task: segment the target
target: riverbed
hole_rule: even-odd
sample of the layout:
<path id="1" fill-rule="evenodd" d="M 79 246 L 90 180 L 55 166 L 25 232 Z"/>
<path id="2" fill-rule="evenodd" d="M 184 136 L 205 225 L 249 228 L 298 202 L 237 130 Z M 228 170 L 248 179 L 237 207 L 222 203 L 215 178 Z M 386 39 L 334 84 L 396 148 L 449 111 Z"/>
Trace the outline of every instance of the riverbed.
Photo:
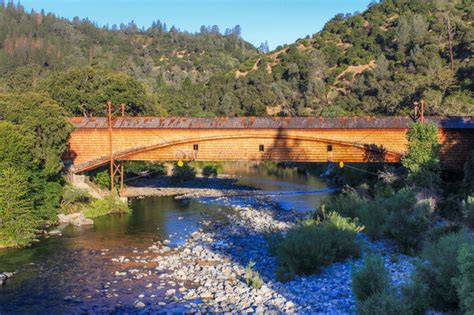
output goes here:
<path id="1" fill-rule="evenodd" d="M 269 192 L 266 198 L 253 198 L 247 195 L 231 197 L 176 199 L 172 196 L 164 197 L 153 197 L 131 200 L 132 214 L 112 215 L 95 219 L 94 226 L 81 228 L 69 226 L 64 229 L 61 237 L 44 238 L 38 243 L 29 248 L 0 250 L 0 271 L 18 271 L 5 285 L 0 287 L 0 313 L 20 313 L 105 312 L 135 305 L 141 293 L 153 291 L 155 296 L 164 295 L 172 287 L 161 279 L 158 271 L 144 281 L 125 281 L 116 275 L 118 269 L 133 270 L 135 265 L 142 273 L 144 264 L 151 270 L 159 265 L 160 261 L 150 262 L 157 257 L 151 246 L 165 247 L 175 251 L 187 243 L 193 233 L 202 233 L 203 224 L 222 224 L 236 212 L 236 208 L 248 207 L 252 209 L 275 208 L 288 213 L 309 211 L 315 209 L 319 201 L 328 191 L 327 185 L 322 179 L 299 172 L 295 169 L 288 169 L 277 172 L 246 164 L 232 166 L 225 170 L 242 185 L 256 188 L 260 193 Z M 154 282 L 164 285 L 153 286 L 151 291 L 148 286 Z M 119 261 L 122 257 L 128 257 L 126 261 Z M 176 303 L 177 307 L 182 307 L 184 303 Z"/>

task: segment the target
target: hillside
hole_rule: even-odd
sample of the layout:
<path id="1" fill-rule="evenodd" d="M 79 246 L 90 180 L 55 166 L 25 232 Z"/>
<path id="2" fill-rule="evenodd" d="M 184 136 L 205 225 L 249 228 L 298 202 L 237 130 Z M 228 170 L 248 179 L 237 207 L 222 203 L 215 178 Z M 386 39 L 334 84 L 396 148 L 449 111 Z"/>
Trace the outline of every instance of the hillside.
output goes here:
<path id="1" fill-rule="evenodd" d="M 297 115 L 403 114 L 409 111 L 414 100 L 425 97 L 428 114 L 474 115 L 473 76 L 474 9 L 471 0 L 387 0 L 373 5 L 363 12 L 353 15 L 338 15 L 326 24 L 322 31 L 266 54 L 259 53 L 255 48 L 240 37 L 240 27 L 228 29 L 223 36 L 216 27 L 202 27 L 201 32 L 194 34 L 179 31 L 174 26 L 169 29 L 159 21 L 147 29 L 139 30 L 133 22 L 126 25 L 99 28 L 90 21 L 77 18 L 71 21 L 40 12 L 25 13 L 21 6 L 9 5 L 1 9 L 0 21 L 0 91 L 33 90 L 47 93 L 74 115 L 93 115 L 103 113 L 105 99 L 131 104 L 128 109 L 130 114 L 206 115 Z M 451 65 L 450 45 L 453 59 Z"/>

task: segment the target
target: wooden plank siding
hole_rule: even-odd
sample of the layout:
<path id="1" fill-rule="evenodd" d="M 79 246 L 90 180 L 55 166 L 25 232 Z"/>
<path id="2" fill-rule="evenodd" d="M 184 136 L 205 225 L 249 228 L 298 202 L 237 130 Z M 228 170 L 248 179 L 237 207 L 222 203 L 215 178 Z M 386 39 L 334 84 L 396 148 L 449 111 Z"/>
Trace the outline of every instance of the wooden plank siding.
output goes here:
<path id="1" fill-rule="evenodd" d="M 357 162 L 398 162 L 407 149 L 406 128 L 386 128 L 382 129 L 366 128 L 330 128 L 306 129 L 261 128 L 257 129 L 247 128 L 122 128 L 113 129 L 113 147 L 114 157 L 119 160 L 169 161 L 184 160 L 211 161 L 263 161 L 267 160 L 291 162 L 321 162 L 334 161 Z M 69 151 L 64 158 L 72 160 L 74 173 L 94 168 L 106 163 L 109 157 L 109 137 L 107 128 L 89 128 L 76 128 L 70 136 Z M 474 147 L 474 129 L 440 129 L 439 136 L 441 146 L 441 158 L 444 166 L 453 169 L 460 169 L 470 152 Z M 196 144 L 199 150 L 194 150 Z M 262 144 L 264 149 L 260 151 Z"/>

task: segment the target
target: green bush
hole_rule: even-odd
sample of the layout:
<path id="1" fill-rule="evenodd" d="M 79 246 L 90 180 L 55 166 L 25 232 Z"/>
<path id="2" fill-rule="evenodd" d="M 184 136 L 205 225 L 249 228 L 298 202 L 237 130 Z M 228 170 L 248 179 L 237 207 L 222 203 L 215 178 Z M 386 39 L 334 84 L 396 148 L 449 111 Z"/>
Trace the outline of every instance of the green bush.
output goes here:
<path id="1" fill-rule="evenodd" d="M 93 201 L 83 212 L 84 215 L 89 218 L 93 218 L 109 214 L 116 213 L 126 213 L 131 211 L 126 202 L 119 200 L 115 195 L 111 194 L 103 199 L 98 199 Z"/>
<path id="2" fill-rule="evenodd" d="M 247 285 L 252 287 L 256 289 L 260 289 L 263 285 L 263 281 L 260 275 L 257 271 L 253 270 L 255 263 L 251 261 L 250 261 L 246 267 L 245 270 L 244 279 Z"/>
<path id="3" fill-rule="evenodd" d="M 408 314 L 407 307 L 402 303 L 400 298 L 394 290 L 386 290 L 381 292 L 378 292 L 364 300 L 357 303 L 357 309 L 359 315 L 378 315 L 382 314 L 387 315 L 393 315 Z"/>
<path id="4" fill-rule="evenodd" d="M 207 178 L 212 177 L 217 177 L 218 173 L 217 167 L 213 165 L 207 165 L 203 167 L 202 171 L 202 175 Z"/>
<path id="5" fill-rule="evenodd" d="M 427 286 L 415 275 L 411 280 L 411 281 L 401 287 L 402 299 L 402 304 L 407 308 L 407 313 L 417 315 L 424 315 L 429 308 L 429 304 L 427 298 Z"/>
<path id="6" fill-rule="evenodd" d="M 364 259 L 364 263 L 362 267 L 352 272 L 352 289 L 357 301 L 364 301 L 376 294 L 382 293 L 390 288 L 390 277 L 389 273 L 385 267 L 382 258 L 374 255 L 369 255 Z"/>
<path id="7" fill-rule="evenodd" d="M 401 250 L 406 253 L 413 254 L 419 250 L 426 234 L 429 228 L 429 223 L 430 209 L 428 204 L 421 204 L 419 205 L 413 206 L 406 208 L 401 208 L 395 211 L 392 211 L 387 218 L 386 229 L 386 235 L 391 238 L 394 239 Z"/>
<path id="8" fill-rule="evenodd" d="M 457 260 L 460 272 L 454 283 L 463 309 L 467 314 L 474 314 L 474 244 L 464 244 L 460 249 L 457 258 Z"/>
<path id="9" fill-rule="evenodd" d="M 108 170 L 101 170 L 92 175 L 91 180 L 95 183 L 102 187 L 106 188 L 110 187 L 110 174 Z"/>
<path id="10" fill-rule="evenodd" d="M 469 233 L 464 230 L 443 236 L 439 240 L 429 244 L 425 247 L 422 253 L 422 257 L 425 262 L 418 265 L 416 269 L 416 276 L 427 286 L 428 300 L 431 306 L 440 310 L 450 310 L 457 309 L 460 303 L 454 282 L 454 280 L 460 276 L 460 272 L 457 259 L 460 248 L 466 244 L 473 244 L 473 240 Z"/>
<path id="11" fill-rule="evenodd" d="M 173 168 L 172 179 L 176 182 L 181 182 L 191 180 L 195 178 L 196 176 L 196 172 L 194 168 L 186 162 L 187 163 L 184 163 L 182 167 L 181 167 L 176 164 Z"/>
<path id="12" fill-rule="evenodd" d="M 280 280 L 292 279 L 295 275 L 306 274 L 310 274 L 319 272 L 322 266 L 328 265 L 335 261 L 345 259 L 351 256 L 356 257 L 360 254 L 360 246 L 355 237 L 361 228 L 358 224 L 350 219 L 341 217 L 338 213 L 332 212 L 322 221 L 311 221 L 289 231 L 280 241 L 276 246 L 275 250 L 278 263 L 278 276 Z"/>
<path id="13" fill-rule="evenodd" d="M 327 210 L 331 211 L 335 211 L 344 217 L 354 218 L 358 216 L 357 210 L 367 205 L 367 201 L 359 196 L 356 192 L 349 192 L 345 193 L 338 195 L 333 195 L 327 198 L 322 202 L 322 206 Z"/>

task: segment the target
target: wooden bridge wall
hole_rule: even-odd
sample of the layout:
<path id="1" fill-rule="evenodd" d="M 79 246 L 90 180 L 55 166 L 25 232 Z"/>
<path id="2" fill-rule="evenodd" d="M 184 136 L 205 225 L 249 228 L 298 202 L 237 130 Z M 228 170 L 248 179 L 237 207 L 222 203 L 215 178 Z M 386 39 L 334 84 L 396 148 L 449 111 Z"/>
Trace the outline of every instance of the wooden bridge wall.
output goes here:
<path id="1" fill-rule="evenodd" d="M 397 162 L 407 148 L 406 129 L 287 129 L 191 129 L 113 129 L 113 153 L 131 152 L 136 149 L 142 152 L 128 154 L 119 159 L 126 160 L 169 161 L 194 159 L 198 161 L 235 161 L 262 160 L 308 162 L 344 161 L 349 162 L 373 162 L 382 160 L 379 152 L 369 150 L 366 146 L 382 146 L 388 153 L 382 158 L 387 162 Z M 69 155 L 78 168 L 92 161 L 109 156 L 109 137 L 107 129 L 77 129 L 71 134 Z M 474 130 L 448 129 L 439 131 L 439 139 L 442 144 L 441 155 L 443 163 L 449 168 L 456 169 L 463 165 L 468 153 L 474 146 Z M 259 146 L 264 144 L 264 151 L 260 153 Z M 194 150 L 194 144 L 198 144 L 198 151 Z M 332 145 L 332 151 L 328 151 L 328 145 Z"/>

